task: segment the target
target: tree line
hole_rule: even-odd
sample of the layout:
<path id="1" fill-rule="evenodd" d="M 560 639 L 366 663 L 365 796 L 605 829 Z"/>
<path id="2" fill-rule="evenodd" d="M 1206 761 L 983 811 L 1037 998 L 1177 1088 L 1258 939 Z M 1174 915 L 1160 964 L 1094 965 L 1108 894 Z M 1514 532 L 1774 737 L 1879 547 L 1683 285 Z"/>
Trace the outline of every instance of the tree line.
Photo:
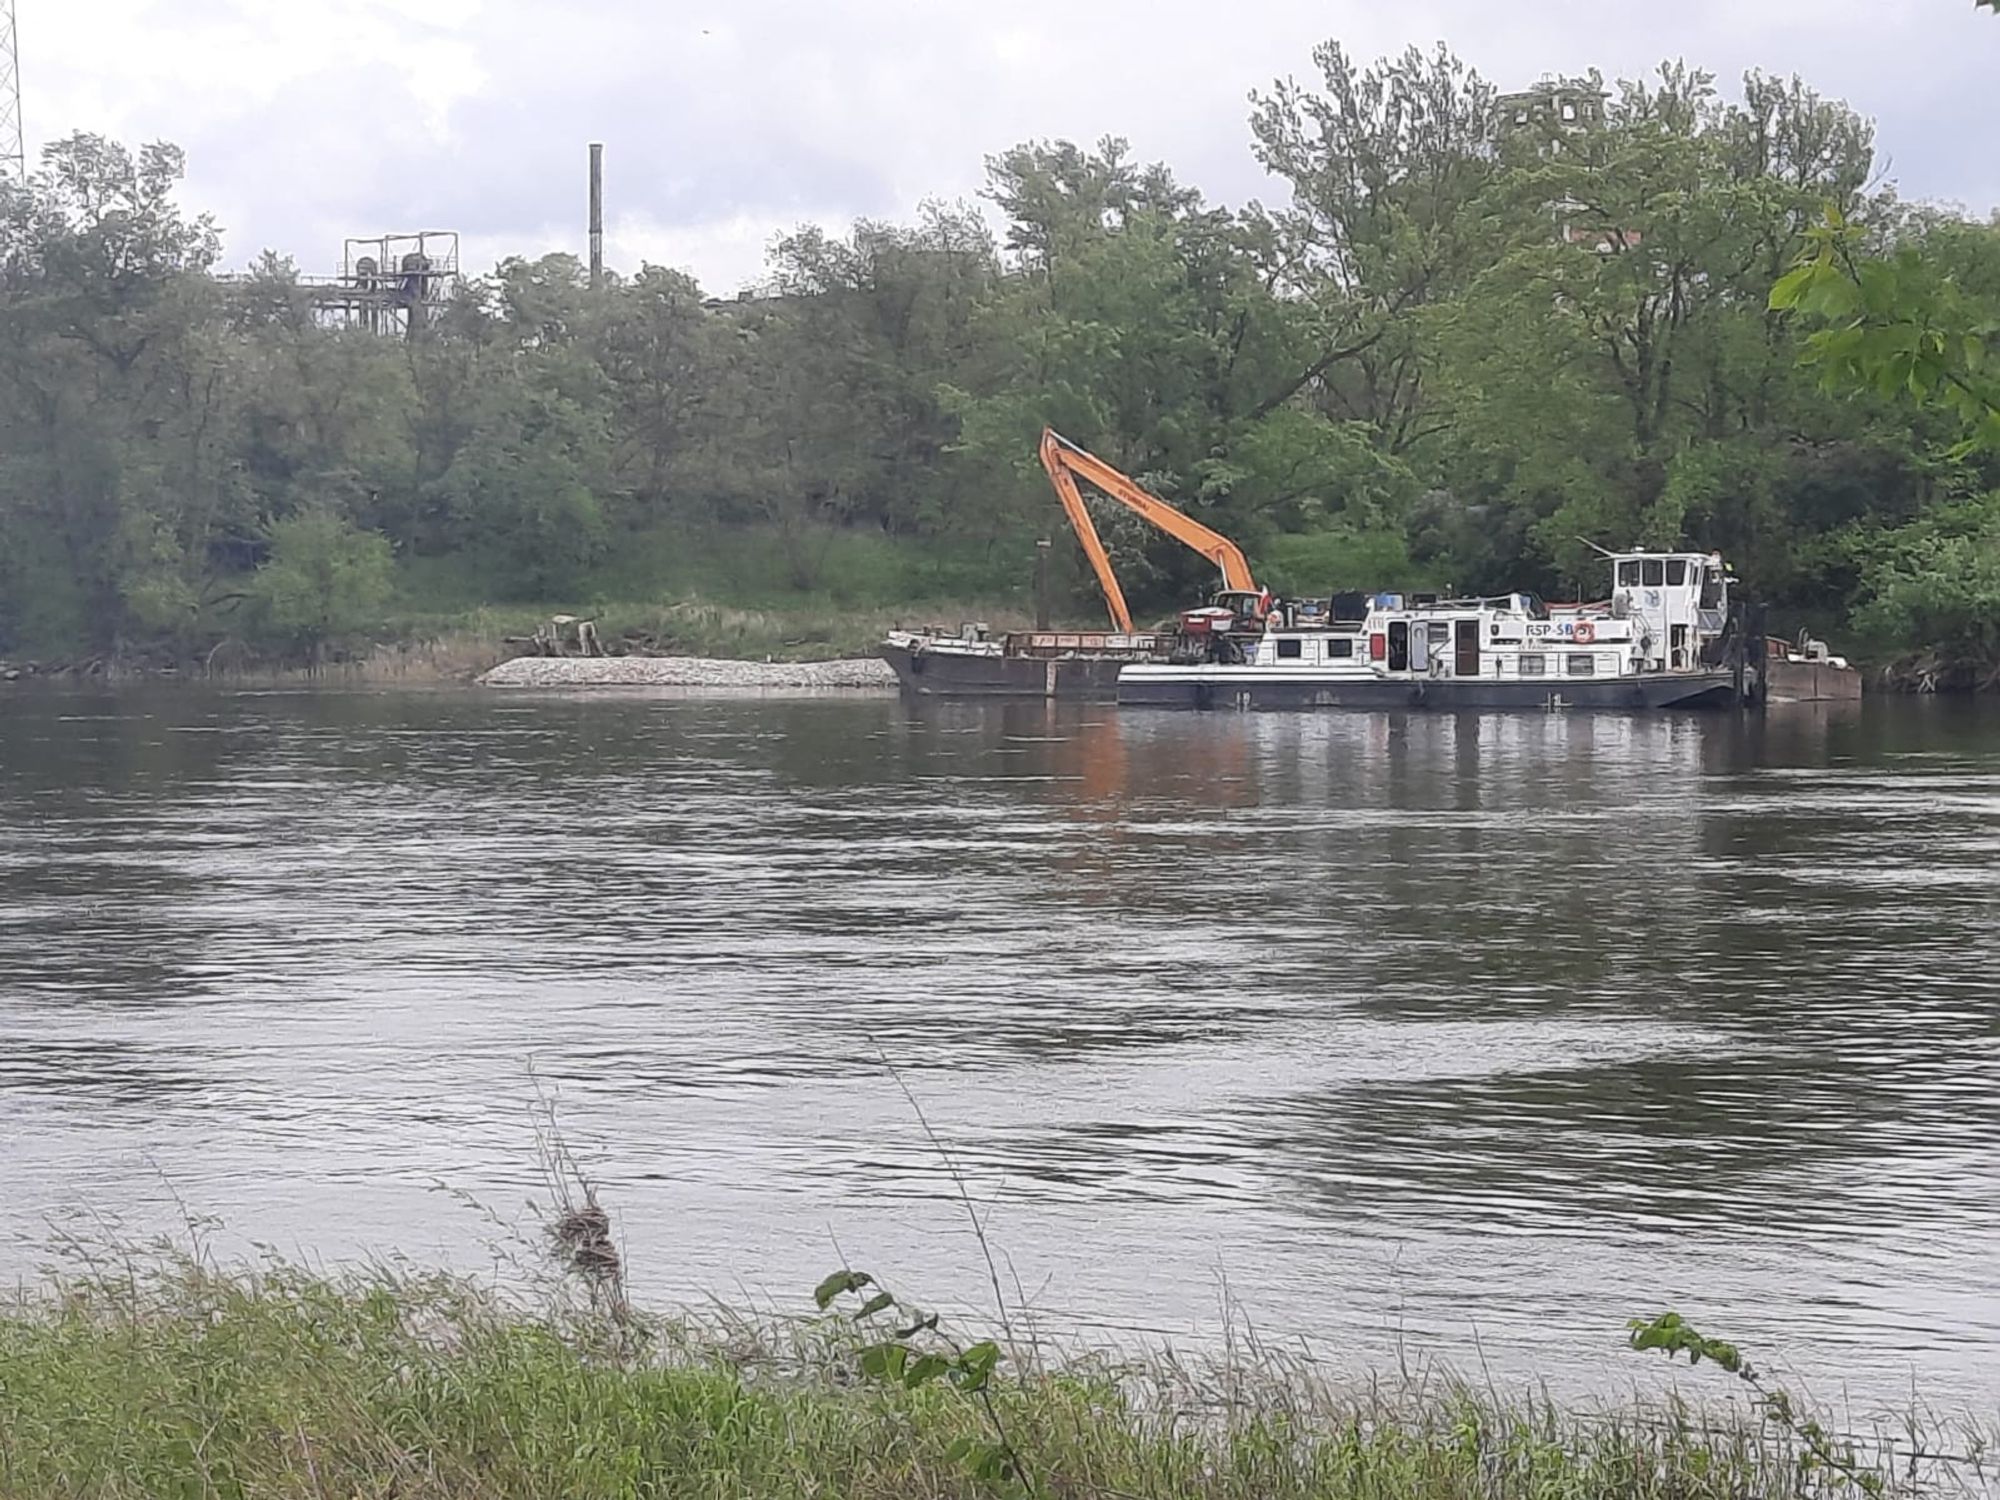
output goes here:
<path id="1" fill-rule="evenodd" d="M 416 570 L 446 561 L 489 600 L 586 603 L 635 538 L 753 534 L 768 547 L 774 591 L 839 594 L 837 538 L 857 534 L 963 561 L 957 586 L 1009 590 L 1026 574 L 1027 541 L 1058 523 L 1033 450 L 1047 423 L 1237 539 L 1275 585 L 1291 593 L 1406 583 L 1577 596 L 1602 587 L 1593 544 L 1720 548 L 1780 618 L 1946 659 L 1963 675 L 2000 667 L 2000 506 L 1991 451 L 1891 348 L 1859 364 L 1826 347 L 1864 266 L 1896 267 L 1899 307 L 1951 304 L 1955 364 L 1977 371 L 2000 288 L 2000 230 L 1896 195 L 1876 181 L 1871 126 L 1798 80 L 1751 74 L 1726 98 L 1707 72 L 1671 63 L 1643 81 L 1576 79 L 1505 97 L 1442 46 L 1364 65 L 1330 42 L 1314 52 L 1312 76 L 1252 94 L 1249 138 L 1281 201 L 1225 209 L 1118 142 L 1027 142 L 986 161 L 990 215 L 965 204 L 928 203 L 913 222 L 802 229 L 773 243 L 757 294 L 718 301 L 682 272 L 650 265 L 595 289 L 571 255 L 510 260 L 466 283 L 417 339 L 326 327 L 290 262 L 268 253 L 243 275 L 221 275 L 218 227 L 180 204 L 181 153 L 79 135 L 52 145 L 27 183 L 0 187 L 0 656 L 42 648 L 195 653 L 229 637 L 300 650 L 379 624 Z M 1134 597 L 1167 608 L 1206 583 L 1198 561 L 1110 516 L 1106 535 Z M 1838 251 L 1840 275 L 1798 280 Z"/>

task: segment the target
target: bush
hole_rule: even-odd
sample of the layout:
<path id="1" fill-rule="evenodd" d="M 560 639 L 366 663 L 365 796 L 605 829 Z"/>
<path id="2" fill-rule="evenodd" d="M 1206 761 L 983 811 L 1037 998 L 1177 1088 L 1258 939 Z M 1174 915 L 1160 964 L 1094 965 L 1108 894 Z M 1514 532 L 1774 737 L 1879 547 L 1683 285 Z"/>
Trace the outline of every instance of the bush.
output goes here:
<path id="1" fill-rule="evenodd" d="M 377 624 L 393 590 L 393 565 L 389 541 L 377 534 L 358 530 L 330 510 L 308 510 L 276 524 L 270 530 L 270 557 L 252 577 L 258 631 L 273 642 L 308 651 L 318 660 L 330 643 Z"/>
<path id="2" fill-rule="evenodd" d="M 1907 650 L 1932 648 L 1949 668 L 1988 677 L 2000 670 L 2000 493 L 1974 501 L 1944 506 L 1880 538 L 1878 555 L 1863 571 L 1863 598 L 1855 616 L 1857 624 L 1889 644 Z"/>

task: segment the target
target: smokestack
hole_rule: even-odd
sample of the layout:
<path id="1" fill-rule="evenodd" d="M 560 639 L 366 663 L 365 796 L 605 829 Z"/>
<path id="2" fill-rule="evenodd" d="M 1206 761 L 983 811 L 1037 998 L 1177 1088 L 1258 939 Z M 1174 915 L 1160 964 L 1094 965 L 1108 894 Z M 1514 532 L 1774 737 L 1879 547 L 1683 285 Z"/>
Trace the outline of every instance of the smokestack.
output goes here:
<path id="1" fill-rule="evenodd" d="M 592 143 L 589 148 L 590 168 L 589 207 L 589 251 L 590 285 L 593 291 L 601 289 L 603 274 L 603 213 L 602 180 L 603 146 L 599 143 Z"/>

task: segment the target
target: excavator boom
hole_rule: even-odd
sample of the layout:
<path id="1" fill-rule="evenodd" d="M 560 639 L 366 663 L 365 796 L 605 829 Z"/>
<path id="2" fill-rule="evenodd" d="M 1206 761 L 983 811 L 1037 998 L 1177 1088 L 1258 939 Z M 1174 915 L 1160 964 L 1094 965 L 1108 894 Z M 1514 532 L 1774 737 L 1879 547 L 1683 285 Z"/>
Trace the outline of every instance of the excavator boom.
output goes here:
<path id="1" fill-rule="evenodd" d="M 1127 475 L 1045 427 L 1040 446 L 1040 458 L 1105 595 L 1113 623 L 1120 631 L 1131 632 L 1134 626 L 1123 593 L 1076 483 L 1079 477 L 1219 566 L 1226 590 L 1256 593 L 1257 587 L 1243 552 L 1235 543 L 1143 489 Z"/>

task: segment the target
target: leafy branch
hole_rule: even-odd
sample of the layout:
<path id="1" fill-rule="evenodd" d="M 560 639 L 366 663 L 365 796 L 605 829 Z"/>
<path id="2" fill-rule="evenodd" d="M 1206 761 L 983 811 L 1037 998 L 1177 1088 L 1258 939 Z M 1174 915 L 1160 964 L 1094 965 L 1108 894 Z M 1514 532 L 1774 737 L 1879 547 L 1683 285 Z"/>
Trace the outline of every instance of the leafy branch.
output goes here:
<path id="1" fill-rule="evenodd" d="M 1807 244 L 1796 265 L 1773 285 L 1767 304 L 1772 310 L 1799 314 L 1825 325 L 1808 336 L 1802 359 L 1818 369 L 1828 389 L 1873 390 L 1885 397 L 1905 393 L 1924 404 L 1945 408 L 1958 418 L 1968 434 L 1952 451 L 1953 458 L 2000 447 L 2000 376 L 1988 358 L 1988 344 L 2000 325 L 1968 305 L 1951 279 L 1937 277 L 1916 251 L 1907 249 L 1887 258 L 1862 258 L 1857 253 L 1864 232 L 1829 205 L 1824 221 L 1807 232 Z"/>
<path id="2" fill-rule="evenodd" d="M 1684 1353 L 1692 1366 L 1706 1359 L 1751 1388 L 1764 1415 L 1794 1434 L 1804 1446 L 1799 1462 L 1804 1471 L 1824 1470 L 1835 1473 L 1867 1495 L 1880 1496 L 1885 1489 L 1883 1475 L 1865 1466 L 1851 1444 L 1839 1442 L 1815 1419 L 1801 1412 L 1787 1391 L 1768 1385 L 1733 1343 L 1704 1336 L 1676 1312 L 1667 1312 L 1649 1321 L 1638 1317 L 1629 1322 L 1629 1343 L 1634 1350 L 1662 1350 L 1670 1360 Z"/>
<path id="3" fill-rule="evenodd" d="M 988 1440 L 961 1437 L 949 1446 L 947 1458 L 963 1465 L 976 1480 L 997 1487 L 1018 1482 L 1029 1495 L 1037 1490 L 993 1398 L 993 1382 L 1001 1357 L 1000 1345 L 988 1339 L 964 1347 L 941 1330 L 939 1314 L 906 1306 L 869 1273 L 845 1268 L 829 1275 L 815 1288 L 814 1299 L 821 1312 L 845 1298 L 856 1304 L 851 1317 L 862 1326 L 896 1313 L 892 1332 L 861 1349 L 857 1363 L 863 1377 L 911 1391 L 940 1382 L 976 1403 L 992 1437 Z M 923 1338 L 940 1347 L 926 1347 Z"/>

